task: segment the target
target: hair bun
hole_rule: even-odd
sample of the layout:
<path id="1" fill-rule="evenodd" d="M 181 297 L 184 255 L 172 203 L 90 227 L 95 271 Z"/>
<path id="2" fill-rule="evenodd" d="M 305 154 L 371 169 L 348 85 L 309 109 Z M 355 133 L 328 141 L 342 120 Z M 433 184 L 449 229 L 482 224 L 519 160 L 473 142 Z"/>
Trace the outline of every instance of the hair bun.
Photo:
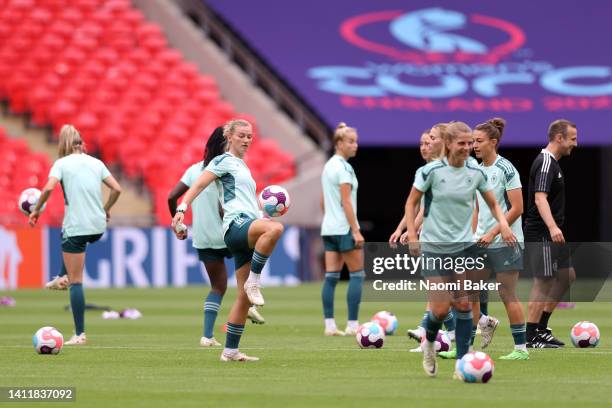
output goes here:
<path id="1" fill-rule="evenodd" d="M 496 128 L 497 128 L 500 133 L 500 135 L 503 134 L 504 129 L 506 124 L 506 122 L 504 119 L 500 118 L 495 118 L 491 119 L 487 122 L 489 123 Z"/>
<path id="2" fill-rule="evenodd" d="M 336 129 L 338 130 L 339 129 L 346 128 L 347 126 L 347 124 L 345 122 L 341 122 L 337 125 Z"/>

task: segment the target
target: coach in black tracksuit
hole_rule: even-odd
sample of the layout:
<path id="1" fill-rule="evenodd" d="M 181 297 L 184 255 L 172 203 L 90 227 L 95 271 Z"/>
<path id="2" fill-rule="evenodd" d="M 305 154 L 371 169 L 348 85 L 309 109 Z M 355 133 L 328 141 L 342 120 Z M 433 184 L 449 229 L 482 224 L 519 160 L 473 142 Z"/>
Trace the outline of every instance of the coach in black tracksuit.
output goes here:
<path id="1" fill-rule="evenodd" d="M 527 247 L 526 254 L 526 266 L 532 271 L 534 282 L 528 306 L 527 333 L 527 347 L 536 348 L 556 348 L 565 345 L 553 336 L 548 326 L 548 321 L 558 302 L 575 278 L 575 273 L 572 267 L 569 249 L 565 244 L 565 239 L 561 229 L 564 223 L 565 197 L 564 175 L 557 161 L 564 156 L 569 156 L 577 144 L 577 131 L 575 123 L 565 120 L 556 120 L 550 124 L 548 132 L 549 144 L 542 150 L 533 163 L 529 174 L 528 202 L 525 220 L 524 234 Z"/>

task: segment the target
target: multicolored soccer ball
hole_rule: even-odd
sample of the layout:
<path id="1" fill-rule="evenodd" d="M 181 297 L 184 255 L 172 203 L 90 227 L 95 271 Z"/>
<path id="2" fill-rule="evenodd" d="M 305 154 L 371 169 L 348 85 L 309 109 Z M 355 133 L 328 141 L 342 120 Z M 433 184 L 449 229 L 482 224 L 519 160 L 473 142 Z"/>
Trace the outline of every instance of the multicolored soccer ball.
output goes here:
<path id="1" fill-rule="evenodd" d="M 18 206 L 21 212 L 28 216 L 34 209 L 41 195 L 41 191 L 36 188 L 26 188 L 20 195 L 18 202 Z M 41 209 L 41 211 L 44 210 L 45 205 Z"/>
<path id="2" fill-rule="evenodd" d="M 456 364 L 455 372 L 464 382 L 471 383 L 487 383 L 492 378 L 494 370 L 494 364 L 491 358 L 486 353 L 479 351 L 475 352 L 471 352 L 464 355 Z"/>
<path id="3" fill-rule="evenodd" d="M 356 339 L 358 344 L 360 348 L 382 348 L 384 342 L 385 334 L 384 330 L 378 323 L 374 322 L 368 322 L 361 325 L 358 329 L 356 335 Z"/>
<path id="4" fill-rule="evenodd" d="M 594 323 L 587 321 L 581 321 L 574 325 L 570 334 L 571 340 L 574 346 L 580 348 L 596 347 L 598 345 L 600 338 L 600 332 L 598 328 Z"/>
<path id="5" fill-rule="evenodd" d="M 379 324 L 384 330 L 386 335 L 393 335 L 396 330 L 397 330 L 398 326 L 398 321 L 396 317 L 393 313 L 386 311 L 380 311 L 372 317 L 371 321 Z"/>
<path id="6" fill-rule="evenodd" d="M 290 206 L 290 196 L 286 189 L 277 185 L 270 185 L 262 190 L 259 196 L 260 205 L 264 214 L 270 217 L 278 217 L 284 215 L 288 210 Z"/>
<path id="7" fill-rule="evenodd" d="M 38 354 L 58 354 L 62 348 L 64 342 L 62 334 L 55 328 L 47 326 L 41 328 L 34 334 L 33 339 L 33 344 L 34 348 Z"/>
<path id="8" fill-rule="evenodd" d="M 445 331 L 439 331 L 434 342 L 434 349 L 436 353 L 450 351 L 451 347 L 451 341 L 448 335 Z M 422 337 L 421 344 L 426 341 L 426 337 Z"/>

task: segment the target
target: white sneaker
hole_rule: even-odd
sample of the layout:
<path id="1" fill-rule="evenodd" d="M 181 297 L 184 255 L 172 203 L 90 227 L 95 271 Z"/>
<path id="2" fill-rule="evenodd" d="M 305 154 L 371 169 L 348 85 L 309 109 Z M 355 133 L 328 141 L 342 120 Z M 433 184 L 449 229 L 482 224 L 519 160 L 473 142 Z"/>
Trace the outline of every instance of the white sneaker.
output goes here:
<path id="1" fill-rule="evenodd" d="M 435 350 L 434 349 L 434 344 L 428 341 L 422 342 L 423 358 L 423 368 L 427 375 L 433 377 L 437 376 L 437 369 L 438 369 Z"/>
<path id="2" fill-rule="evenodd" d="M 64 345 L 82 345 L 87 343 L 87 339 L 85 333 L 83 333 L 79 335 L 73 335 L 69 340 L 64 343 Z"/>
<path id="3" fill-rule="evenodd" d="M 423 351 L 421 346 L 420 345 L 417 347 L 409 350 L 409 352 L 414 353 L 422 353 Z"/>
<path id="4" fill-rule="evenodd" d="M 482 340 L 481 341 L 481 348 L 484 349 L 491 343 L 494 333 L 496 329 L 499 324 L 499 320 L 491 316 L 487 316 L 486 323 L 483 325 L 479 324 L 481 331 Z"/>
<path id="5" fill-rule="evenodd" d="M 69 285 L 69 281 L 67 275 L 63 275 L 65 276 L 55 276 L 52 280 L 45 284 L 45 288 L 51 290 L 67 290 L 67 289 Z"/>
<path id="6" fill-rule="evenodd" d="M 346 333 L 341 331 L 336 328 L 337 329 L 327 329 L 324 331 L 324 335 L 327 336 L 346 336 Z"/>
<path id="7" fill-rule="evenodd" d="M 222 362 L 226 362 L 235 361 L 240 362 L 259 361 L 258 357 L 247 356 L 246 354 L 239 352 L 238 352 L 231 355 L 223 353 L 221 355 L 220 359 Z"/>
<path id="8" fill-rule="evenodd" d="M 266 323 L 264 318 L 259 311 L 258 312 L 257 306 L 254 305 L 249 308 L 247 317 L 251 320 L 252 323 L 257 324 L 262 324 Z"/>
<path id="9" fill-rule="evenodd" d="M 221 346 L 221 342 L 220 344 L 214 337 L 210 338 L 205 337 L 201 337 L 200 342 L 200 346 L 205 347 L 212 347 Z"/>
<path id="10" fill-rule="evenodd" d="M 244 289 L 249 300 L 252 305 L 259 306 L 263 306 L 265 302 L 263 297 L 260 291 L 260 287 L 259 283 L 255 281 L 251 281 L 247 280 L 244 285 Z"/>
<path id="11" fill-rule="evenodd" d="M 347 327 L 349 326 L 347 326 L 344 332 L 344 335 L 348 336 L 352 335 L 356 335 L 357 333 L 357 328 Z"/>

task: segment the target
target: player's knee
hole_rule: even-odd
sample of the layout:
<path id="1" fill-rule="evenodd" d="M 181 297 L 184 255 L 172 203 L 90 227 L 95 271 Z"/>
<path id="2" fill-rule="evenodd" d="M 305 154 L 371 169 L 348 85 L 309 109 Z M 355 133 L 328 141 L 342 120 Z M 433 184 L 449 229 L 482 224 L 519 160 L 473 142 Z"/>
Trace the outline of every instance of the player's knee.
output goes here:
<path id="1" fill-rule="evenodd" d="M 431 305 L 431 312 L 434 317 L 439 320 L 444 320 L 448 313 L 448 306 L 440 305 Z"/>
<path id="2" fill-rule="evenodd" d="M 281 236 L 284 230 L 284 226 L 280 223 L 276 222 L 274 222 L 270 224 L 268 232 L 269 232 L 272 237 L 276 240 L 278 240 Z"/>

